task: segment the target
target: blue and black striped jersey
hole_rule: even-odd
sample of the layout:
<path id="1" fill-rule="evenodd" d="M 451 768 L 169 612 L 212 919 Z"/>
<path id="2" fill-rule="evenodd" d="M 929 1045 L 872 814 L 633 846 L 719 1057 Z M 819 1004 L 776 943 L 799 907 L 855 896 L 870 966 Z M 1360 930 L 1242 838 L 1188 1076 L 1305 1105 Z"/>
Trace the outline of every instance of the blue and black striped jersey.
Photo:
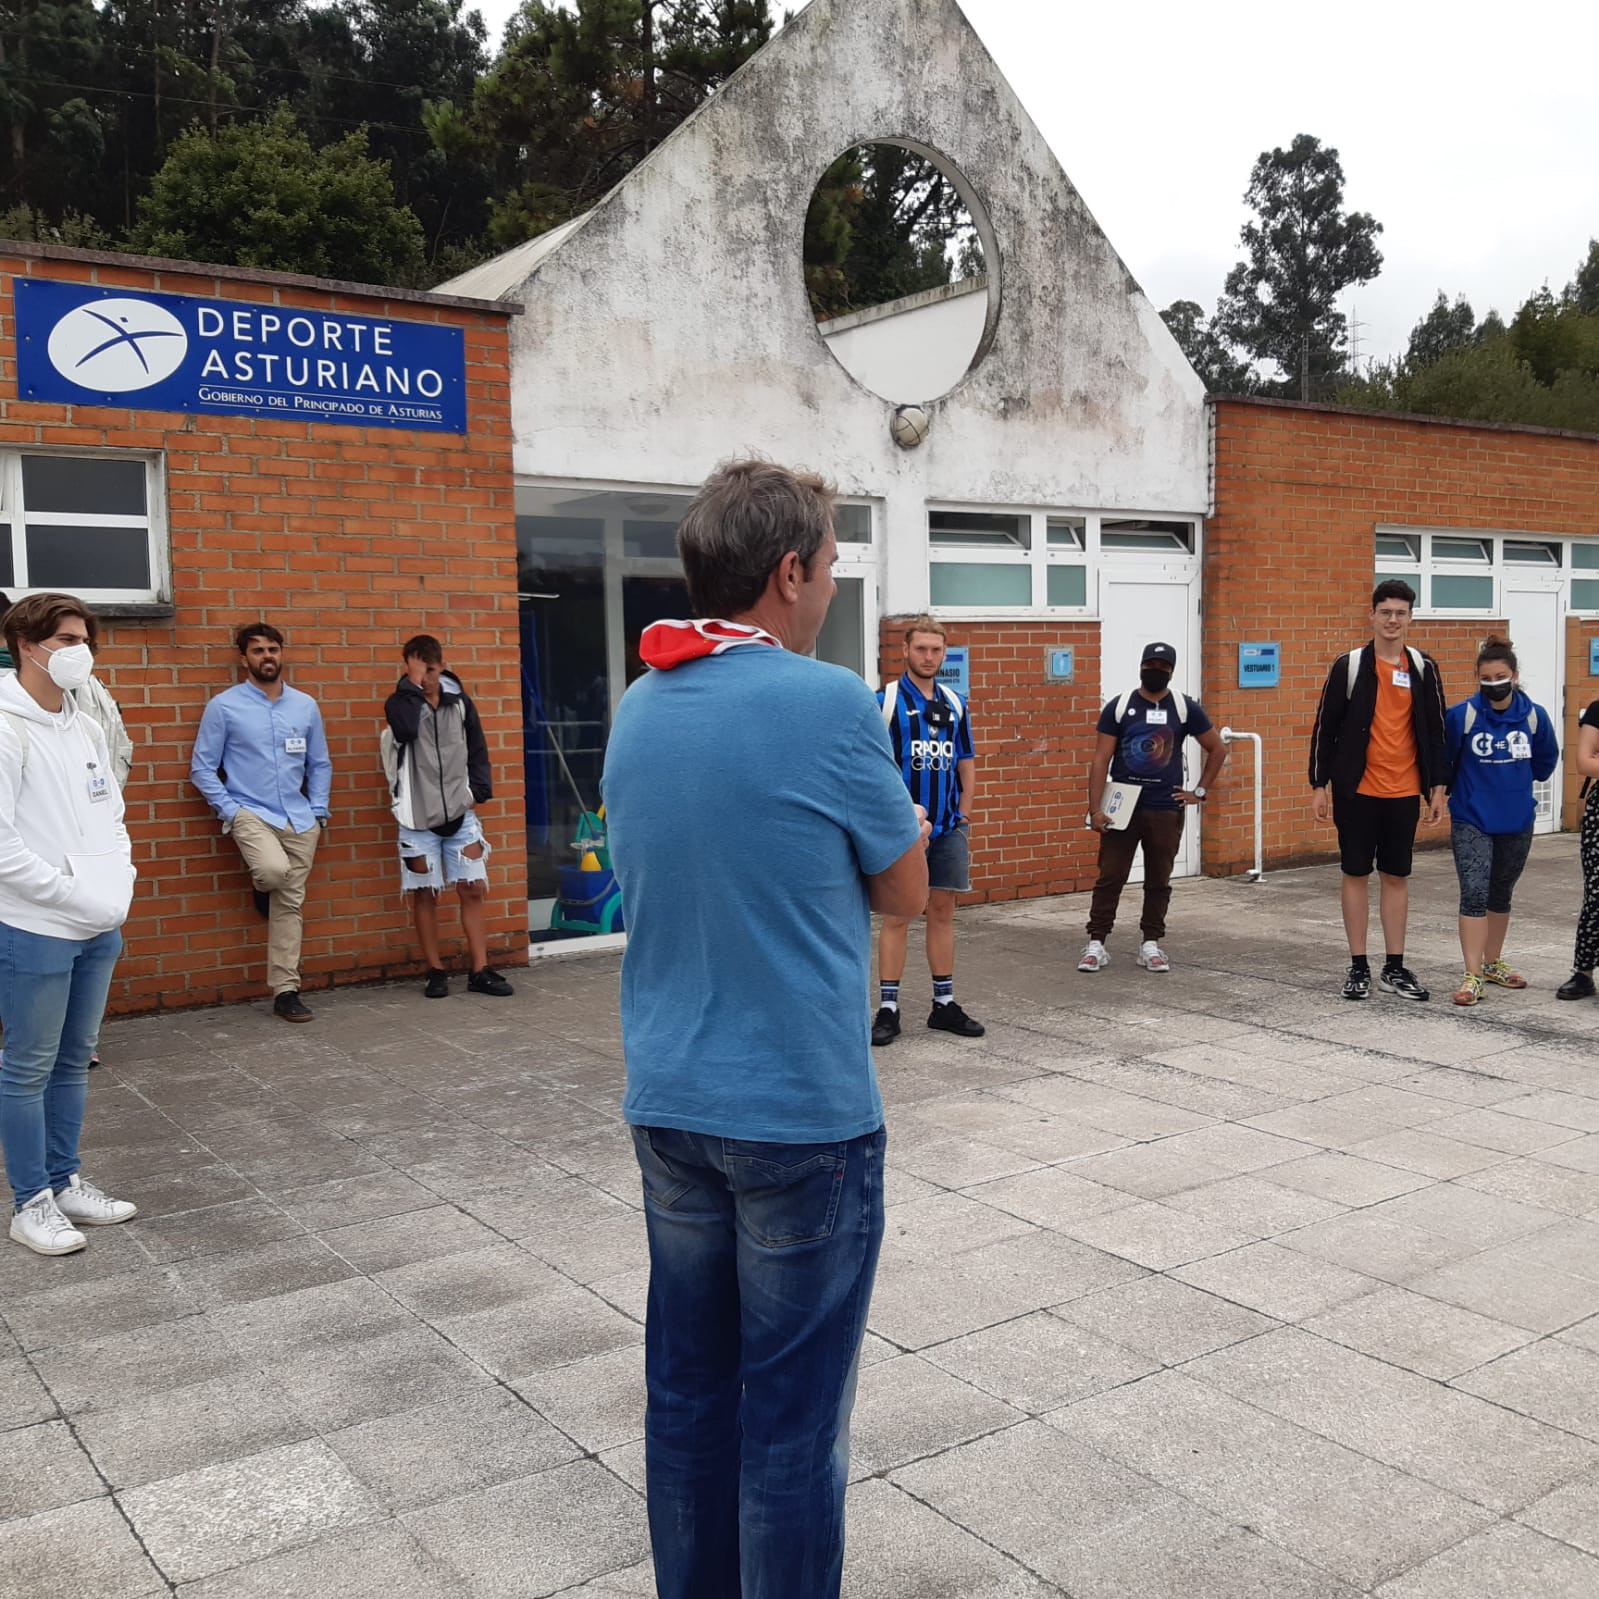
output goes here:
<path id="1" fill-rule="evenodd" d="M 966 704 L 953 690 L 938 684 L 931 699 L 924 697 L 907 673 L 889 689 L 877 693 L 878 704 L 885 706 L 890 695 L 893 700 L 892 716 L 887 718 L 894 755 L 913 801 L 926 809 L 934 838 L 951 831 L 962 821 L 956 763 L 975 757 Z"/>

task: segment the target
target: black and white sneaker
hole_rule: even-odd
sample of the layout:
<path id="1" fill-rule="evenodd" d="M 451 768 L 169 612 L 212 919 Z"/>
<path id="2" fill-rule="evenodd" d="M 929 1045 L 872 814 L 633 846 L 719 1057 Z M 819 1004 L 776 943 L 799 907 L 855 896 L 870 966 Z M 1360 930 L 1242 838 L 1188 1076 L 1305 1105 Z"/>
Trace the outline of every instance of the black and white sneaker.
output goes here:
<path id="1" fill-rule="evenodd" d="M 983 1025 L 968 1016 L 957 1002 L 951 1000 L 942 1004 L 934 1003 L 927 1025 L 931 1029 L 949 1032 L 962 1037 L 975 1038 L 984 1036 L 985 1030 Z"/>
<path id="2" fill-rule="evenodd" d="M 1369 997 L 1371 989 L 1371 975 L 1368 968 L 1358 968 L 1351 965 L 1342 990 L 1342 996 L 1347 1000 L 1364 1000 Z"/>
<path id="3" fill-rule="evenodd" d="M 899 1036 L 901 1029 L 900 1013 L 897 1008 L 883 1006 L 877 1012 L 871 1028 L 871 1044 L 875 1047 L 882 1047 L 891 1043 Z"/>
<path id="4" fill-rule="evenodd" d="M 1414 1001 L 1427 1001 L 1430 997 L 1430 991 L 1423 986 L 1412 971 L 1405 967 L 1385 968 L 1380 975 L 1379 984 L 1383 990 Z"/>

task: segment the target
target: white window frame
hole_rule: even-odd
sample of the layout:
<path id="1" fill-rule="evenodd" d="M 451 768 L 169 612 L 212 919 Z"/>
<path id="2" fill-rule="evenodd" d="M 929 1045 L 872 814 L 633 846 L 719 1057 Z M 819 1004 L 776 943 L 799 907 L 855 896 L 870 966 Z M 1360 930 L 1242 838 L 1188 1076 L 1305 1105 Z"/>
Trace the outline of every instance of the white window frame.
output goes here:
<path id="1" fill-rule="evenodd" d="M 1405 578 L 1419 594 L 1415 614 L 1418 619 L 1494 619 L 1504 614 L 1506 578 L 1513 575 L 1522 579 L 1541 573 L 1561 588 L 1568 614 L 1587 616 L 1599 614 L 1599 606 L 1577 606 L 1571 585 L 1576 581 L 1599 580 L 1599 567 L 1576 566 L 1573 553 L 1577 547 L 1599 548 L 1599 537 L 1575 536 L 1524 529 L 1437 528 L 1394 524 L 1376 524 L 1373 542 L 1385 536 L 1413 541 L 1418 553 L 1411 562 L 1375 555 L 1374 572 Z M 1493 585 L 1491 605 L 1479 607 L 1442 607 L 1430 604 L 1434 576 L 1489 576 Z M 1489 561 L 1463 561 L 1437 552 L 1434 540 L 1482 540 L 1489 548 Z M 1547 547 L 1557 555 L 1553 563 L 1506 560 L 1506 545 L 1538 545 Z"/>
<path id="2" fill-rule="evenodd" d="M 1566 581 L 1570 614 L 1586 617 L 1599 615 L 1599 605 L 1578 606 L 1571 585 L 1578 581 L 1590 581 L 1599 583 L 1599 566 L 1578 566 L 1575 561 L 1575 550 L 1578 546 L 1599 550 L 1599 538 L 1573 538 L 1569 542 L 1562 571 Z"/>
<path id="3" fill-rule="evenodd" d="M 8 444 L 0 448 L 0 522 L 9 523 L 14 579 L 9 591 L 12 600 L 52 590 L 29 580 L 27 548 L 27 530 L 59 526 L 138 530 L 146 533 L 151 584 L 144 589 L 53 585 L 96 608 L 128 606 L 169 605 L 172 599 L 170 545 L 167 514 L 167 481 L 165 456 L 160 452 Z M 141 517 L 100 513 L 29 512 L 25 504 L 22 467 L 23 457 L 46 457 L 141 463 L 145 469 L 146 516 Z"/>
<path id="4" fill-rule="evenodd" d="M 933 565 L 1012 565 L 1029 569 L 1031 604 L 1011 606 L 930 606 L 933 615 L 948 621 L 996 621 L 1026 619 L 1092 620 L 1098 617 L 1099 570 L 1106 565 L 1182 580 L 1199 573 L 1203 552 L 1203 519 L 1198 514 L 1155 510 L 1096 510 L 1067 506 L 976 505 L 931 500 L 925 508 L 929 521 L 935 513 L 986 513 L 1030 518 L 1030 548 L 965 547 L 927 542 L 929 592 Z M 1106 521 L 1147 520 L 1187 523 L 1193 530 L 1193 552 L 1171 550 L 1101 549 L 1101 525 Z M 1052 566 L 1076 566 L 1084 571 L 1085 602 L 1080 605 L 1049 605 L 1048 572 Z M 1049 545 L 1049 522 L 1075 521 L 1083 525 L 1081 548 Z"/>

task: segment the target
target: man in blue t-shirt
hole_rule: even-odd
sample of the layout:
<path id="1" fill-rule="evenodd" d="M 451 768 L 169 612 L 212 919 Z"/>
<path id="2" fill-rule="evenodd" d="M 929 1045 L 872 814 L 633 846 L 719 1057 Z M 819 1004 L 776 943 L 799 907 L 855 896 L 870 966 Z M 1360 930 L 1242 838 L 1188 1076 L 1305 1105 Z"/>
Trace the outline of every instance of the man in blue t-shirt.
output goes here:
<path id="1" fill-rule="evenodd" d="M 969 1038 L 983 1037 L 984 1027 L 966 1014 L 954 997 L 954 915 L 957 895 L 970 890 L 968 828 L 975 790 L 975 761 L 967 704 L 954 690 L 936 680 L 947 650 L 944 625 L 925 613 L 913 619 L 904 631 L 905 674 L 877 694 L 895 758 L 912 799 L 926 811 L 932 831 L 928 848 L 929 894 L 925 913 L 927 954 L 933 985 L 933 1004 L 927 1026 Z M 873 1046 L 890 1044 L 900 1033 L 899 988 L 907 955 L 909 919 L 884 916 L 879 937 L 880 1004 L 870 1032 Z"/>
<path id="2" fill-rule="evenodd" d="M 1088 940 L 1078 964 L 1079 971 L 1097 972 L 1110 962 L 1105 943 L 1113 929 L 1120 898 L 1140 845 L 1144 854 L 1142 937 L 1136 964 L 1155 973 L 1170 971 L 1170 963 L 1160 945 L 1171 895 L 1170 880 L 1183 829 L 1185 807 L 1203 804 L 1228 754 L 1200 703 L 1169 690 L 1177 658 L 1174 646 L 1158 641 L 1143 650 L 1139 688 L 1105 704 L 1097 725 L 1097 746 L 1090 777 L 1088 825 L 1100 834 L 1099 875 L 1093 893 L 1087 929 Z M 1199 784 L 1184 788 L 1183 743 L 1193 737 L 1207 757 Z"/>
<path id="3" fill-rule="evenodd" d="M 603 782 L 609 841 L 629 932 L 620 999 L 628 1086 L 624 1108 L 642 1173 L 651 1266 L 646 1323 L 646 1484 L 657 1592 L 664 1599 L 758 1592 L 770 1599 L 837 1599 L 841 1582 L 849 1414 L 883 1227 L 883 1115 L 867 1038 L 870 914 L 917 915 L 927 899 L 926 822 L 905 792 L 879 708 L 861 679 L 808 657 L 835 592 L 831 489 L 819 479 L 752 460 L 720 467 L 690 504 L 676 536 L 697 621 L 654 623 L 640 640 L 647 672 L 623 696 L 608 745 Z"/>

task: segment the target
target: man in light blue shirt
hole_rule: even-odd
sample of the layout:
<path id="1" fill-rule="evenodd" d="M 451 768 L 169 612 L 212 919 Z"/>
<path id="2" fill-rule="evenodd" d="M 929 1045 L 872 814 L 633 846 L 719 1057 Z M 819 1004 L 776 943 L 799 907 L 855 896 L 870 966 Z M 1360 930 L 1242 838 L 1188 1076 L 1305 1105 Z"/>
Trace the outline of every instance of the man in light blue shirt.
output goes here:
<path id="1" fill-rule="evenodd" d="M 314 699 L 282 682 L 283 635 L 273 626 L 261 621 L 241 628 L 235 639 L 247 679 L 212 698 L 204 712 L 191 758 L 191 779 L 232 835 L 250 872 L 258 911 L 270 918 L 267 975 L 277 1017 L 304 1023 L 313 1017 L 301 999 L 299 970 L 304 894 L 320 836 L 328 821 L 331 765 L 320 712 Z"/>

